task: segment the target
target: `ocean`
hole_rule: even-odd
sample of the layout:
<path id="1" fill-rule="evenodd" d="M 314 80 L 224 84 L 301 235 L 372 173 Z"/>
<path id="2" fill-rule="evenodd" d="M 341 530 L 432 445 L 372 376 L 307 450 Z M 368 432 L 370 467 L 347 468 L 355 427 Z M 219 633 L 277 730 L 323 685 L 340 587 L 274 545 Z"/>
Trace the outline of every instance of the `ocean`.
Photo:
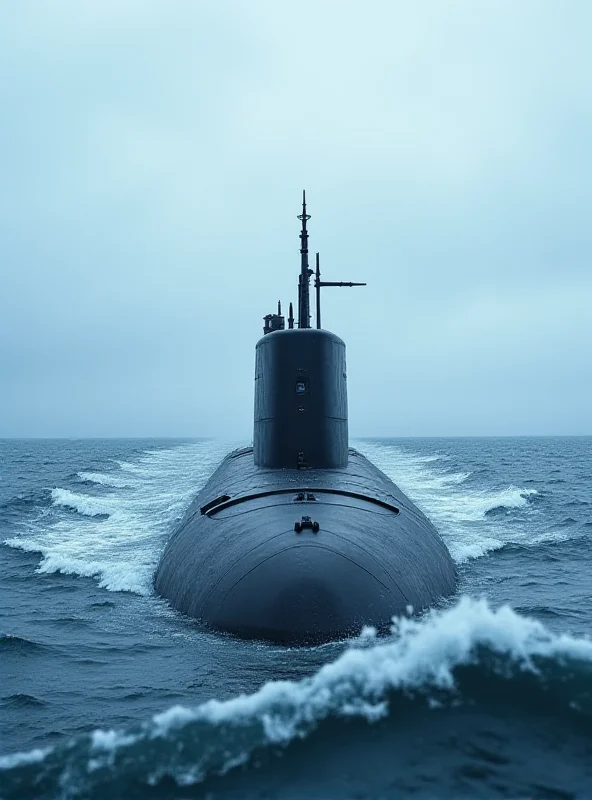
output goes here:
<path id="1" fill-rule="evenodd" d="M 382 639 L 364 629 L 357 638 L 316 647 L 289 649 L 215 634 L 174 611 L 152 591 L 152 575 L 166 541 L 194 495 L 228 450 L 245 443 L 204 440 L 2 440 L 0 449 L 0 799 L 33 798 L 539 798 L 546 800 L 592 798 L 592 437 L 547 438 L 374 439 L 351 442 L 394 480 L 436 524 L 459 567 L 458 593 L 422 617 L 394 620 L 391 636 Z"/>

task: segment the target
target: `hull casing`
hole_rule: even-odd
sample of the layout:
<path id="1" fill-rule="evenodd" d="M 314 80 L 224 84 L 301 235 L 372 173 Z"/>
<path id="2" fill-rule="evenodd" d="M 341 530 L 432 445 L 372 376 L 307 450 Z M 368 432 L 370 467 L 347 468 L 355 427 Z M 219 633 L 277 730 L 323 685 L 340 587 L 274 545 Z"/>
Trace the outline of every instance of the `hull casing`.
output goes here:
<path id="1" fill-rule="evenodd" d="M 229 453 L 199 493 L 167 545 L 155 575 L 155 588 L 178 610 L 196 618 L 212 629 L 283 644 L 316 643 L 358 634 L 365 624 L 385 631 L 393 617 L 426 608 L 455 590 L 455 567 L 446 546 L 431 523 L 393 482 L 361 454 L 350 448 L 347 466 L 335 469 L 268 469 L 255 466 L 252 447 Z"/>

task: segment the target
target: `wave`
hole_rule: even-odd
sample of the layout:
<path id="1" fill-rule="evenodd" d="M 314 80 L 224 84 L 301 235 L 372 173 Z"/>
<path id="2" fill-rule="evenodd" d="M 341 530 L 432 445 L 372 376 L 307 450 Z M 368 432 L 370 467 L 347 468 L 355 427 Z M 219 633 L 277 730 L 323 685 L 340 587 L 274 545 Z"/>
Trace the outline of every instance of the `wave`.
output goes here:
<path id="1" fill-rule="evenodd" d="M 121 462 L 114 479 L 110 472 L 81 472 L 74 477 L 105 486 L 105 492 L 94 495 L 56 486 L 51 492 L 51 505 L 40 510 L 37 518 L 27 520 L 19 534 L 6 540 L 7 545 L 24 551 L 41 553 L 42 559 L 37 572 L 46 573 L 58 572 L 95 578 L 102 588 L 112 591 L 128 591 L 143 595 L 152 594 L 152 576 L 164 544 L 193 498 L 232 444 L 221 442 L 199 441 L 144 452 L 133 462 Z"/>
<path id="2" fill-rule="evenodd" d="M 39 707 L 44 707 L 49 704 L 45 701 L 40 699 L 32 695 L 21 693 L 17 693 L 2 698 L 2 705 L 5 707 L 24 708 Z"/>
<path id="3" fill-rule="evenodd" d="M 122 489 L 133 488 L 133 483 L 129 477 L 125 478 L 113 473 L 109 473 L 87 472 L 83 471 L 76 474 L 81 481 L 102 486 Z"/>
<path id="4" fill-rule="evenodd" d="M 47 651 L 47 646 L 16 635 L 8 634 L 0 634 L 0 653 L 6 654 L 11 653 L 33 653 L 37 652 L 41 653 Z"/>
<path id="5" fill-rule="evenodd" d="M 47 489 L 42 488 L 20 493 L 6 500 L 0 504 L 0 511 L 9 510 L 20 512 L 40 506 L 45 506 L 51 502 L 51 492 Z"/>
<path id="6" fill-rule="evenodd" d="M 223 701 L 211 700 L 193 709 L 175 706 L 136 728 L 124 731 L 100 730 L 47 750 L 0 758 L 5 798 L 25 796 L 26 787 L 37 787 L 36 796 L 99 797 L 115 785 L 119 796 L 140 796 L 150 787 L 169 786 L 168 796 L 175 796 L 174 787 L 203 786 L 217 777 L 239 772 L 243 791 L 250 772 L 259 787 L 262 774 L 256 767 L 282 747 L 284 768 L 299 755 L 299 742 L 312 742 L 311 755 L 322 749 L 324 761 L 335 759 L 334 746 L 343 767 L 341 744 L 351 746 L 358 755 L 368 738 L 365 727 L 369 723 L 379 725 L 381 735 L 373 740 L 373 758 L 389 764 L 408 747 L 411 727 L 421 725 L 422 746 L 441 749 L 431 757 L 445 759 L 451 755 L 450 736 L 430 742 L 433 732 L 454 724 L 473 746 L 502 707 L 509 716 L 499 764 L 514 758 L 524 775 L 520 738 L 527 729 L 536 738 L 547 723 L 552 749 L 576 734 L 589 737 L 592 726 L 592 641 L 550 633 L 541 622 L 520 616 L 507 606 L 493 611 L 486 602 L 462 598 L 454 608 L 429 614 L 421 620 L 401 619 L 394 623 L 392 640 L 353 648 L 302 681 L 271 681 L 254 693 Z M 414 777 L 409 773 L 397 776 L 403 785 Z"/>
<path id="7" fill-rule="evenodd" d="M 70 490 L 61 488 L 54 488 L 51 492 L 52 501 L 54 505 L 73 510 L 80 514 L 91 517 L 108 517 L 114 508 L 105 498 L 76 493 Z"/>
<path id="8" fill-rule="evenodd" d="M 455 561 L 460 564 L 498 550 L 511 540 L 521 541 L 531 533 L 519 525 L 525 514 L 535 513 L 535 504 L 540 494 L 534 489 L 515 486 L 478 488 L 467 484 L 473 474 L 469 471 L 452 470 L 446 455 L 421 456 L 391 443 L 382 443 L 363 441 L 360 447 L 426 514 L 441 532 Z"/>

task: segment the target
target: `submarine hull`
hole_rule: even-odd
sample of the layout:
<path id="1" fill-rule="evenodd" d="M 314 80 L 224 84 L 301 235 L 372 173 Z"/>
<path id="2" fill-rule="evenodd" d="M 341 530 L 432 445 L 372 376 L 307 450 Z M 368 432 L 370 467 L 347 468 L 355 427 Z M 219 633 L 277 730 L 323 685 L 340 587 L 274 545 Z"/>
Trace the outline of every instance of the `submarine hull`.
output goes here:
<path id="1" fill-rule="evenodd" d="M 229 453 L 195 499 L 164 551 L 155 576 L 155 589 L 178 610 L 198 619 L 212 629 L 282 644 L 318 643 L 358 634 L 365 624 L 385 631 L 393 616 L 422 610 L 455 591 L 456 574 L 451 555 L 432 524 L 390 479 L 361 454 L 350 448 L 347 466 L 331 469 L 273 469 L 256 466 L 252 447 Z"/>

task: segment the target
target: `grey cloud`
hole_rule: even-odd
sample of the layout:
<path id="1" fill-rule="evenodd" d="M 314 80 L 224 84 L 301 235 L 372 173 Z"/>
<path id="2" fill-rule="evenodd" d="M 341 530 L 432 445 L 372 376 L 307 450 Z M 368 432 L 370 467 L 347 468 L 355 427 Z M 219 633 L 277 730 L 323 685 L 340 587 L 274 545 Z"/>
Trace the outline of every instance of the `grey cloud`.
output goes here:
<path id="1" fill-rule="evenodd" d="M 250 435 L 253 353 L 264 313 L 296 297 L 298 195 L 306 186 L 311 204 L 311 248 L 320 250 L 326 276 L 369 281 L 366 289 L 326 293 L 323 321 L 348 342 L 351 433 L 363 435 L 590 433 L 591 259 L 592 112 L 589 101 L 592 64 L 588 39 L 592 10 L 583 0 L 563 8 L 548 2 L 310 2 L 137 3 L 119 2 L 4 4 L 0 10 L 0 258 L 2 287 L 0 329 L 0 435 Z"/>

